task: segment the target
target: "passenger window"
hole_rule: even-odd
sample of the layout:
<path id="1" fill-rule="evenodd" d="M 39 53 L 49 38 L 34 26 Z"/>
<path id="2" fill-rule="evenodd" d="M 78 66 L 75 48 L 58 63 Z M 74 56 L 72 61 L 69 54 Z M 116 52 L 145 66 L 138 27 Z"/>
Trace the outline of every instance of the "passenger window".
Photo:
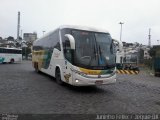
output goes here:
<path id="1" fill-rule="evenodd" d="M 50 36 L 50 43 L 49 41 L 50 45 L 51 48 L 55 48 L 61 51 L 60 43 L 59 36 L 59 31 L 58 29 L 55 33 Z"/>

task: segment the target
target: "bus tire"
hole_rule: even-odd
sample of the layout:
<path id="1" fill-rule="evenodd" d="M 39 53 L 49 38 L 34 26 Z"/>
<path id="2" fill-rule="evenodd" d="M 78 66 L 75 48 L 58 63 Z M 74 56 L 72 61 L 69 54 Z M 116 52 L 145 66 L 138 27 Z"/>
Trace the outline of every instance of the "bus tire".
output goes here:
<path id="1" fill-rule="evenodd" d="M 34 63 L 34 67 L 36 72 L 39 73 L 38 63 Z"/>
<path id="2" fill-rule="evenodd" d="M 11 58 L 10 63 L 14 63 L 14 59 L 12 59 Z"/>
<path id="3" fill-rule="evenodd" d="M 56 68 L 55 79 L 56 77 L 56 82 L 61 85 L 63 84 L 63 81 L 61 79 L 61 73 L 59 68 Z"/>

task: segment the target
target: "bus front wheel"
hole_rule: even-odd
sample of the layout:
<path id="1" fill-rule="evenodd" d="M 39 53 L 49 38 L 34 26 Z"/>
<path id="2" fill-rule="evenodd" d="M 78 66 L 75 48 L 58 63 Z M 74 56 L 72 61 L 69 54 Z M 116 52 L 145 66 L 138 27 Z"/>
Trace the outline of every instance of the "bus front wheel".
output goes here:
<path id="1" fill-rule="evenodd" d="M 59 68 L 57 68 L 56 71 L 55 75 L 56 81 L 58 84 L 62 85 L 63 83 L 63 81 L 61 79 L 61 73 Z"/>

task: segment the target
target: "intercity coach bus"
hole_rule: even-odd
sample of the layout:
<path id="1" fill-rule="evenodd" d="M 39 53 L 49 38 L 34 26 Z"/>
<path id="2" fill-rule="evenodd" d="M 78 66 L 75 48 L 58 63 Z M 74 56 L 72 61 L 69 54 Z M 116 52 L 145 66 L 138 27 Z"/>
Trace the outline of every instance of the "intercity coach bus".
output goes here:
<path id="1" fill-rule="evenodd" d="M 8 63 L 21 62 L 22 60 L 22 49 L 14 48 L 0 47 L 0 63 Z"/>
<path id="2" fill-rule="evenodd" d="M 32 57 L 32 65 L 38 73 L 40 71 L 56 78 L 57 83 L 60 84 L 67 83 L 76 86 L 98 85 L 116 83 L 116 64 L 115 60 L 116 54 L 114 47 L 114 44 L 110 35 L 107 31 L 93 28 L 78 26 L 61 26 L 55 30 L 45 35 L 41 38 L 36 40 L 33 44 Z"/>

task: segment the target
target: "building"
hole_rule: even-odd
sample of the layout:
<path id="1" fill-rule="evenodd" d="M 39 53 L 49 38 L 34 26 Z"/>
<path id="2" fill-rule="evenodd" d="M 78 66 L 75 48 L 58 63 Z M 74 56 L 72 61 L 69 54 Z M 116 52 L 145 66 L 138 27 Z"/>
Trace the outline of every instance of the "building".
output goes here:
<path id="1" fill-rule="evenodd" d="M 37 33 L 33 32 L 35 33 L 24 33 L 23 35 L 23 39 L 27 42 L 32 42 L 36 40 L 37 38 Z"/>
<path id="2" fill-rule="evenodd" d="M 134 50 L 130 50 L 128 51 L 126 50 L 125 56 L 126 60 L 125 58 L 125 63 L 132 64 L 137 64 L 138 62 L 138 51 Z"/>

